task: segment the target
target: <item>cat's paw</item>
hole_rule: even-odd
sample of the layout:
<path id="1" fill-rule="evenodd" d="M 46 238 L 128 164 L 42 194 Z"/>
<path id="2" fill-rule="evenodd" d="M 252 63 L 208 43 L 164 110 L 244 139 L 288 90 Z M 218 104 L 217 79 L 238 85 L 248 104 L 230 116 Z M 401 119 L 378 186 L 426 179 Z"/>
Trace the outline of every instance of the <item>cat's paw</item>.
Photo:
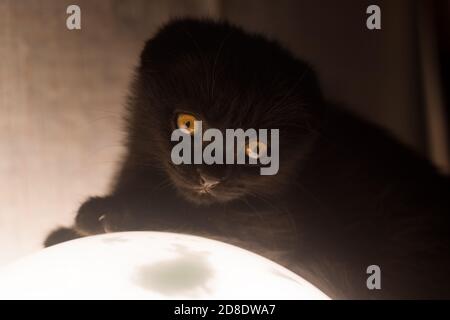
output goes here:
<path id="1" fill-rule="evenodd" d="M 85 203 L 83 203 L 78 212 L 75 222 L 76 230 L 85 235 L 92 235 L 104 233 L 124 231 L 130 231 L 134 229 L 132 216 L 123 208 L 110 198 L 93 197 L 88 199 Z"/>
<path id="2" fill-rule="evenodd" d="M 50 233 L 47 237 L 44 242 L 44 247 L 48 247 L 51 246 L 67 241 L 82 237 L 76 230 L 70 228 L 66 228 L 62 227 L 55 230 Z"/>
<path id="3" fill-rule="evenodd" d="M 107 198 L 95 197 L 91 197 L 86 201 L 82 204 L 78 211 L 77 215 L 75 219 L 75 227 L 77 231 L 85 235 L 92 235 L 99 234 L 107 232 L 104 227 L 104 218 L 110 209 L 108 203 L 109 205 Z"/>

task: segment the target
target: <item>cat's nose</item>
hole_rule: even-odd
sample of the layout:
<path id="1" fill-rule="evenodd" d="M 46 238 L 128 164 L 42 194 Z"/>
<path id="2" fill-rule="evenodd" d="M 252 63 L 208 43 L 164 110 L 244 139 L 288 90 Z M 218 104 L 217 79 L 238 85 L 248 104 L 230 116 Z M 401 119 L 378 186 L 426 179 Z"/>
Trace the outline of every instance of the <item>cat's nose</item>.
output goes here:
<path id="1" fill-rule="evenodd" d="M 211 189 L 213 188 L 220 183 L 220 180 L 216 178 L 207 176 L 208 175 L 201 174 L 200 177 L 200 181 L 203 187 L 207 189 Z"/>

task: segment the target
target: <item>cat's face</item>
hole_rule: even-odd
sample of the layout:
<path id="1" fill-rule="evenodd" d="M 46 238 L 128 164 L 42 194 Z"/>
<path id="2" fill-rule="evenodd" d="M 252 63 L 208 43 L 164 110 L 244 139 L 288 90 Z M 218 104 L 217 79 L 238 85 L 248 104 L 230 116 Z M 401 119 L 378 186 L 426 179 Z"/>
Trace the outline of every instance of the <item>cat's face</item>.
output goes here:
<path id="1" fill-rule="evenodd" d="M 181 194 L 191 201 L 203 204 L 229 201 L 244 197 L 267 197 L 282 191 L 289 185 L 314 136 L 314 118 L 311 113 L 319 99 L 318 91 L 310 69 L 303 63 L 294 59 L 276 44 L 259 37 L 245 34 L 241 30 L 227 25 L 203 21 L 183 20 L 169 24 L 147 43 L 143 53 L 131 103 L 132 117 L 131 123 L 140 154 L 162 169 Z M 186 164 L 174 165 L 171 156 L 171 150 L 176 143 L 171 141 L 171 134 L 175 129 L 192 125 L 194 120 L 202 122 L 203 129 L 216 128 L 225 134 L 225 129 L 279 129 L 279 169 L 276 175 L 260 175 L 260 165 L 226 164 Z M 272 147 L 268 144 L 268 154 Z"/>

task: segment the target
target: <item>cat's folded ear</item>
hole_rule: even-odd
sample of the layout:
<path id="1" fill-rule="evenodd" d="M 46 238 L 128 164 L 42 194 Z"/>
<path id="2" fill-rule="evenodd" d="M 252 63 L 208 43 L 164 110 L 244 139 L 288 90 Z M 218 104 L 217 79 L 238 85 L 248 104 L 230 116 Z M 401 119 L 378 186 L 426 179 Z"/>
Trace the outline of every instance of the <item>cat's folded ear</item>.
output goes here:
<path id="1" fill-rule="evenodd" d="M 172 76 L 183 80 L 203 73 L 195 71 L 204 68 L 206 74 L 218 74 L 220 69 L 217 65 L 222 63 L 222 70 L 230 71 L 226 76 L 221 77 L 238 84 L 252 82 L 254 87 L 249 86 L 249 92 L 260 90 L 268 83 L 278 84 L 272 91 L 280 90 L 280 95 L 286 94 L 301 99 L 302 103 L 308 105 L 316 105 L 323 99 L 316 73 L 306 62 L 297 58 L 276 41 L 260 34 L 249 33 L 238 27 L 225 22 L 206 19 L 175 19 L 162 26 L 152 38 L 148 40 L 140 57 L 140 75 L 145 78 L 151 74 L 157 75 L 158 79 Z M 197 80 L 208 82 L 209 81 L 197 77 Z M 191 83 L 197 81 L 189 78 Z M 174 81 L 168 81 L 171 85 Z"/>

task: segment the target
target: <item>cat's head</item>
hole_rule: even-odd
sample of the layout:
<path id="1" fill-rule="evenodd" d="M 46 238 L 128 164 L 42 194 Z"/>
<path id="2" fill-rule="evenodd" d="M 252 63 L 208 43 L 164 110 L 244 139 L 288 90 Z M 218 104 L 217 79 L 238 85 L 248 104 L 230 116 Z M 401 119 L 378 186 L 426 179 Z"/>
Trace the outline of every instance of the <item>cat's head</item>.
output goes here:
<path id="1" fill-rule="evenodd" d="M 162 28 L 145 46 L 130 101 L 130 152 L 138 152 L 140 161 L 162 169 L 180 193 L 193 202 L 204 204 L 229 201 L 242 197 L 263 197 L 281 192 L 296 172 L 315 135 L 316 120 L 314 114 L 320 103 L 320 92 L 313 73 L 306 64 L 294 58 L 276 43 L 259 36 L 246 33 L 240 29 L 223 22 L 218 23 L 207 20 L 184 19 L 171 22 Z M 261 175 L 260 165 L 226 164 L 174 164 L 170 154 L 176 142 L 171 141 L 172 132 L 178 128 L 191 129 L 195 120 L 202 121 L 203 129 L 216 128 L 225 134 L 225 129 L 279 129 L 279 171 L 273 175 Z M 269 155 L 272 146 L 266 145 Z"/>

